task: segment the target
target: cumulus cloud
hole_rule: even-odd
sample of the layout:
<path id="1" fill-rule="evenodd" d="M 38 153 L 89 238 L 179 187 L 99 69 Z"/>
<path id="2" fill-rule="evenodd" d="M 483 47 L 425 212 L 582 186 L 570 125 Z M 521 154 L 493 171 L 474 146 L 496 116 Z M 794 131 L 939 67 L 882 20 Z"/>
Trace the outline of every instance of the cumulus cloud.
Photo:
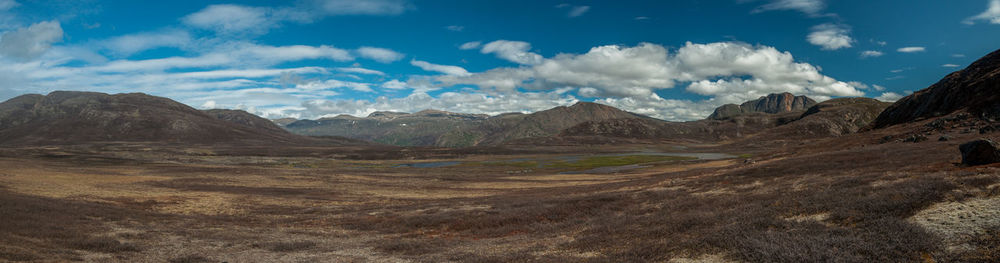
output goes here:
<path id="1" fill-rule="evenodd" d="M 890 102 L 894 102 L 898 100 L 903 97 L 903 95 L 893 92 L 884 92 L 879 96 L 874 99 L 876 99 L 881 101 Z"/>
<path id="2" fill-rule="evenodd" d="M 374 60 L 383 63 L 389 63 L 400 60 L 406 56 L 390 49 L 371 47 L 362 47 L 356 50 L 361 57 Z"/>
<path id="3" fill-rule="evenodd" d="M 481 48 L 481 53 L 486 54 L 494 54 L 499 58 L 520 64 L 531 65 L 541 63 L 543 57 L 538 54 L 530 52 L 531 44 L 526 42 L 520 41 L 497 40 L 486 44 Z"/>
<path id="4" fill-rule="evenodd" d="M 960 67 L 960 65 L 952 64 L 943 64 L 942 67 L 949 68 L 956 68 Z"/>
<path id="5" fill-rule="evenodd" d="M 481 42 L 479 41 L 474 41 L 470 42 L 466 42 L 459 46 L 459 49 L 464 50 L 470 50 L 479 48 L 481 46 Z"/>
<path id="6" fill-rule="evenodd" d="M 418 67 L 426 71 L 431 71 L 443 73 L 447 75 L 465 76 L 470 74 L 468 71 L 461 67 L 448 65 L 444 65 L 434 64 L 424 61 L 415 60 L 411 60 L 411 65 Z"/>
<path id="7" fill-rule="evenodd" d="M 769 0 L 769 3 L 765 4 L 754 9 L 753 12 L 756 13 L 778 10 L 793 10 L 802 12 L 811 16 L 818 16 L 826 7 L 825 0 Z"/>
<path id="8" fill-rule="evenodd" d="M 216 101 L 213 100 L 209 100 L 202 104 L 200 108 L 205 109 L 215 109 L 217 105 Z"/>
<path id="9" fill-rule="evenodd" d="M 880 57 L 884 55 L 884 53 L 880 51 L 869 50 L 861 52 L 861 58 L 865 58 Z"/>
<path id="10" fill-rule="evenodd" d="M 980 14 L 975 16 L 970 17 L 964 20 L 963 23 L 972 25 L 979 21 L 987 21 L 992 24 L 1000 24 L 1000 0 L 990 0 L 988 4 L 987 10 Z"/>
<path id="11" fill-rule="evenodd" d="M 914 53 L 927 51 L 925 47 L 904 47 L 902 48 L 897 49 L 898 52 L 905 53 Z"/>
<path id="12" fill-rule="evenodd" d="M 400 90 L 409 88 L 407 84 L 407 83 L 398 80 L 392 79 L 394 80 L 387 81 L 381 84 L 381 87 L 385 89 L 396 90 Z"/>
<path id="13" fill-rule="evenodd" d="M 813 27 L 811 32 L 807 37 L 808 42 L 814 45 L 820 46 L 824 50 L 835 50 L 843 48 L 850 48 L 855 41 L 854 39 L 849 36 L 850 30 L 849 28 L 843 25 L 831 24 L 822 24 Z"/>
<path id="14" fill-rule="evenodd" d="M 549 92 L 530 92 L 492 95 L 479 92 L 445 92 L 435 97 L 422 92 L 415 92 L 405 97 L 397 98 L 379 97 L 373 101 L 344 99 L 340 100 L 315 100 L 304 102 L 301 110 L 292 110 L 281 115 L 289 115 L 293 114 L 326 116 L 330 117 L 342 114 L 347 114 L 357 116 L 366 116 L 371 113 L 377 111 L 415 112 L 426 109 L 435 109 L 456 112 L 489 114 L 493 115 L 511 112 L 532 112 L 558 106 L 571 105 L 579 100 L 572 96 L 553 91 Z"/>
<path id="15" fill-rule="evenodd" d="M 796 63 L 791 53 L 779 51 L 772 47 L 752 45 L 734 42 L 721 42 L 706 44 L 687 43 L 673 54 L 664 47 L 656 44 L 644 43 L 634 47 L 612 45 L 595 47 L 585 54 L 561 54 L 535 65 L 525 65 L 515 68 L 498 68 L 479 73 L 464 75 L 441 76 L 436 79 L 443 86 L 463 84 L 477 85 L 482 89 L 494 90 L 504 93 L 514 93 L 519 88 L 536 89 L 552 89 L 558 87 L 581 87 L 586 96 L 603 95 L 621 99 L 631 98 L 635 103 L 653 101 L 648 105 L 662 105 L 663 101 L 655 99 L 655 90 L 671 88 L 680 83 L 688 83 L 686 91 L 712 97 L 711 105 L 741 102 L 774 92 L 789 92 L 811 96 L 821 99 L 836 96 L 861 96 L 865 95 L 856 86 L 821 74 L 818 68 L 806 63 Z M 671 116 L 690 116 L 679 113 Z M 709 110 L 699 112 L 708 115 Z M 668 117 L 664 115 L 650 114 L 654 116 Z M 673 101 L 670 105 L 681 105 Z"/>
<path id="16" fill-rule="evenodd" d="M 62 41 L 63 37 L 63 31 L 58 21 L 46 21 L 37 23 L 25 28 L 21 28 L 4 33 L 0 38 L 0 55 L 19 60 L 29 60 L 37 58 L 50 49 L 53 43 Z"/>

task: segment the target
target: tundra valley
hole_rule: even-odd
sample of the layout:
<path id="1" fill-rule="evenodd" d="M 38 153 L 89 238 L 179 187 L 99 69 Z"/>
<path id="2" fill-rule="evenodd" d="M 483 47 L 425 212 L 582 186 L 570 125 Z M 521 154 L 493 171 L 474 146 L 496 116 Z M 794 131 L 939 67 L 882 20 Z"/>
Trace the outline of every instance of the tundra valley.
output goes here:
<path id="1" fill-rule="evenodd" d="M 492 85 L 444 92 L 430 90 L 412 100 L 370 96 L 367 90 L 393 87 L 311 81 L 283 73 L 253 85 L 299 80 L 287 87 L 255 87 L 250 93 L 224 87 L 224 94 L 252 94 L 295 89 L 285 97 L 313 98 L 303 95 L 329 91 L 315 87 L 320 82 L 337 86 L 336 95 L 360 94 L 357 100 L 303 102 L 300 113 L 281 115 L 267 110 L 284 96 L 245 97 L 267 101 L 255 107 L 192 104 L 201 96 L 171 95 L 199 88 L 143 72 L 140 56 L 159 63 L 202 63 L 186 57 L 155 58 L 164 48 L 197 52 L 199 46 L 170 46 L 168 38 L 141 43 L 137 36 L 120 43 L 158 45 L 142 53 L 118 46 L 108 56 L 128 56 L 99 66 L 46 63 L 48 58 L 81 51 L 51 42 L 44 53 L 21 59 L 8 52 L 9 44 L 48 25 L 44 21 L 21 29 L 0 28 L 0 81 L 29 86 L 0 104 L 0 262 L 1000 262 L 1000 50 L 970 58 L 970 62 L 907 92 L 882 91 L 886 87 L 836 81 L 776 48 L 727 41 L 720 44 L 686 44 L 674 49 L 644 42 L 633 47 L 600 46 L 589 53 L 553 55 L 550 59 L 514 43 L 466 43 L 471 55 L 495 55 L 519 65 L 471 73 L 459 66 L 427 65 L 428 55 L 408 59 L 411 65 L 444 74 L 431 80 L 410 77 L 406 84 L 415 94 L 425 85 Z M 189 32 L 189 45 L 234 45 L 255 57 L 252 65 L 314 46 L 254 51 L 271 35 L 295 35 L 297 28 L 335 22 L 403 19 L 409 15 L 432 12 L 442 4 L 422 1 L 301 1 L 286 7 L 251 7 L 237 4 L 213 5 L 173 22 L 184 24 L 161 32 Z M 699 92 L 699 84 L 722 89 L 727 80 L 744 83 L 721 93 L 697 93 L 705 98 L 665 99 L 635 89 L 659 84 L 579 73 L 593 68 L 583 63 L 602 61 L 597 68 L 640 79 L 643 68 L 629 66 L 656 59 L 672 69 L 655 73 L 676 76 L 670 92 Z M 823 1 L 716 1 L 739 9 L 741 16 L 799 15 L 808 21 L 839 19 L 835 26 L 862 20 L 837 18 L 836 3 Z M 563 20 L 600 19 L 611 6 L 554 2 L 543 7 Z M 393 50 L 352 50 L 337 62 L 372 59 L 371 65 L 394 65 Z M 965 28 L 992 26 L 983 35 L 996 33 L 1000 1 L 990 1 L 994 12 L 968 18 Z M 705 56 L 740 56 L 735 51 L 710 51 L 718 47 L 759 53 L 722 63 L 693 63 L 693 48 Z M 359 66 L 323 69 L 328 76 L 397 77 L 390 72 L 369 72 Z M 215 79 L 209 74 L 233 74 L 232 70 L 180 72 L 159 68 L 157 73 Z M 0 18 L 40 3 L 0 1 Z M 689 111 L 630 99 L 634 94 L 691 107 Z M 6 76 L 10 61 L 20 67 L 52 67 L 20 76 Z M 110 89 L 117 77 L 150 78 L 149 82 L 124 82 L 135 90 Z M 433 27 L 449 34 L 471 33 L 489 26 Z M 871 44 L 867 39 L 852 39 L 845 48 L 808 47 L 818 53 Z M 476 93 L 486 101 L 467 99 L 433 104 L 450 96 Z M 912 54 L 904 50 L 865 57 L 862 62 Z M 251 15 L 252 28 L 219 21 Z M 778 85 L 772 82 L 817 75 L 803 84 Z M 504 82 L 530 73 L 515 89 L 504 91 Z M 762 71 L 783 68 L 808 72 L 784 72 L 771 79 Z M 562 69 L 578 73 L 567 79 L 545 74 Z M 657 16 L 627 18 L 629 23 L 657 22 Z M 101 82 L 59 76 L 98 74 Z M 739 66 L 763 59 L 785 65 Z M 224 37 L 258 44 L 218 44 Z M 545 106 L 524 106 L 544 95 Z M 63 21 L 67 42 L 75 29 Z M 162 93 L 142 88 L 166 83 Z M 667 56 L 643 55 L 646 50 L 667 52 Z M 862 26 L 837 32 L 863 34 Z M 89 13 L 64 21 L 89 21 Z M 111 21 L 87 30 L 109 30 Z M 413 102 L 421 107 L 409 110 L 397 106 Z M 116 74 L 106 73 L 117 65 L 128 68 Z M 545 87 L 570 88 L 545 94 Z M 716 73 L 735 64 L 735 73 Z M 232 62 L 190 67 L 224 67 Z M 803 5 L 820 4 L 819 10 L 803 9 Z M 838 88 L 856 90 L 858 93 L 835 93 Z M 270 74 L 266 68 L 243 74 Z M 888 96 L 863 96 L 876 90 Z M 358 111 L 339 109 L 360 104 Z"/>

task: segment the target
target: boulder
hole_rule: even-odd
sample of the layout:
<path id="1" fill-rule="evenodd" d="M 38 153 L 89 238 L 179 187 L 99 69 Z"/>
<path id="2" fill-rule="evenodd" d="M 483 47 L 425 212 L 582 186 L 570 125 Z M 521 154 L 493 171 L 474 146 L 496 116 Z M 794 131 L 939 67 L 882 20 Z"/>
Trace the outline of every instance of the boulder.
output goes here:
<path id="1" fill-rule="evenodd" d="M 1000 147 L 993 141 L 986 139 L 981 139 L 962 144 L 959 148 L 962 155 L 962 163 L 966 165 L 979 165 L 990 164 L 1000 162 Z"/>

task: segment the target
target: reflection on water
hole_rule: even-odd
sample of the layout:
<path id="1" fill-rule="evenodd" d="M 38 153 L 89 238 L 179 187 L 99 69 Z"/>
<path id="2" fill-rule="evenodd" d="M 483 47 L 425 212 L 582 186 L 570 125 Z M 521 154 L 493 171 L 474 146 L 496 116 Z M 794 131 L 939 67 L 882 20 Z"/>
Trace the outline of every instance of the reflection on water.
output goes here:
<path id="1" fill-rule="evenodd" d="M 458 165 L 464 163 L 457 161 L 446 161 L 442 162 L 433 162 L 417 163 L 401 164 L 394 167 L 418 168 L 434 168 L 452 166 Z"/>

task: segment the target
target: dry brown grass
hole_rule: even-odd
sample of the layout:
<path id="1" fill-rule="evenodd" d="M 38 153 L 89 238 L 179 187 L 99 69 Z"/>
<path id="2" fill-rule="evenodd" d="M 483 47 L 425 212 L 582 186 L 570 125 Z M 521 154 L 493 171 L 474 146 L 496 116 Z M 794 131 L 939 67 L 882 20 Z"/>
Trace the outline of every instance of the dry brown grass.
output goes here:
<path id="1" fill-rule="evenodd" d="M 109 153 L 119 159 L 95 159 L 67 149 L 57 157 L 0 157 L 0 222 L 0 251 L 1 260 L 212 262 L 274 261 L 553 262 L 744 261 L 757 262 L 848 261 L 989 261 L 997 259 L 998 228 L 985 213 L 978 213 L 972 228 L 949 227 L 941 222 L 957 222 L 956 203 L 967 209 L 989 208 L 1000 192 L 1000 171 L 990 167 L 954 167 L 947 143 L 927 142 L 923 144 L 822 146 L 832 149 L 790 148 L 753 157 L 757 163 L 744 164 L 739 160 L 699 161 L 663 164 L 619 174 L 560 174 L 544 169 L 513 175 L 505 172 L 510 167 L 468 166 L 428 169 L 393 168 L 404 160 L 373 161 L 335 160 L 308 156 L 292 157 L 199 156 L 143 150 L 135 161 L 127 161 L 131 150 Z M 496 156 L 472 155 L 466 161 L 496 160 Z M 941 227 L 963 236 L 959 240 L 942 233 Z M 173 163 L 148 163 L 154 159 L 169 159 Z M 233 150 L 219 149 L 210 152 L 220 154 Z M 531 155 L 550 159 L 551 154 Z"/>

